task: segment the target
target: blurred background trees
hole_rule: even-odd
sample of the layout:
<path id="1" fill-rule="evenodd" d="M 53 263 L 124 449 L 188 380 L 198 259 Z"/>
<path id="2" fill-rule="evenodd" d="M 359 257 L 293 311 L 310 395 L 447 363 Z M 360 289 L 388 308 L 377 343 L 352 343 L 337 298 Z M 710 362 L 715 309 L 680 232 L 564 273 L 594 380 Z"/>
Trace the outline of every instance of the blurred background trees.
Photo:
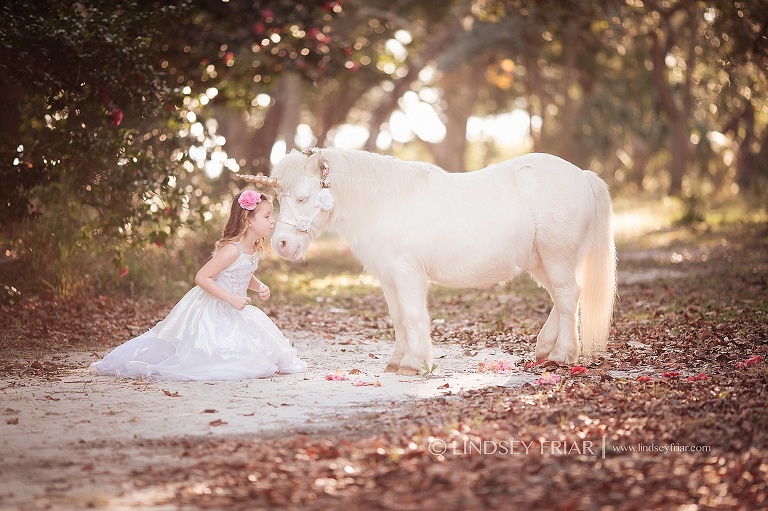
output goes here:
<path id="1" fill-rule="evenodd" d="M 236 171 L 269 173 L 269 166 L 290 148 L 331 145 L 384 152 L 404 158 L 431 161 L 452 172 L 468 171 L 530 151 L 550 152 L 600 173 L 616 194 L 645 192 L 682 198 L 692 205 L 718 197 L 765 197 L 768 174 L 768 4 L 760 1 L 632 0 L 332 0 L 315 2 L 195 0 L 184 3 L 149 0 L 114 2 L 103 0 L 11 0 L 0 7 L 0 88 L 5 96 L 0 117 L 1 282 L 7 287 L 45 283 L 60 296 L 135 280 L 130 259 L 154 249 L 187 254 L 190 267 L 200 255 L 180 241 L 208 232 L 226 210 Z"/>

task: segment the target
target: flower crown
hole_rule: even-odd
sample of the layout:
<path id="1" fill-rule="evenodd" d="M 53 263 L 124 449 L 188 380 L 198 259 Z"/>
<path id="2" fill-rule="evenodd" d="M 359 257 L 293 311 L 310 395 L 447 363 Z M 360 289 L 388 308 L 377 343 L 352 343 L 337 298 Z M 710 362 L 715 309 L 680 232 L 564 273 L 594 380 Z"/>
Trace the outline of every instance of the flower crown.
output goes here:
<path id="1" fill-rule="evenodd" d="M 238 199 L 238 204 L 244 209 L 250 211 L 254 210 L 261 201 L 262 201 L 261 194 L 253 190 L 248 189 L 242 192 Z"/>

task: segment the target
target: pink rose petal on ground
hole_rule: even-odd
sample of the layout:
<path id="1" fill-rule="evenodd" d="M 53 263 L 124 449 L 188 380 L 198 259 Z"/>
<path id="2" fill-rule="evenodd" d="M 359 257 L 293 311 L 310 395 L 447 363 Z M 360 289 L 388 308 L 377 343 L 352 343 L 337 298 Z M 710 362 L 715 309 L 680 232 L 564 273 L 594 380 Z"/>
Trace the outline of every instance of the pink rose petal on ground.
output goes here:
<path id="1" fill-rule="evenodd" d="M 542 376 L 533 382 L 531 383 L 534 385 L 540 385 L 555 384 L 560 381 L 560 376 L 554 373 L 544 372 Z"/>
<path id="2" fill-rule="evenodd" d="M 535 361 L 530 361 L 532 362 L 527 362 L 525 365 L 525 369 L 529 369 L 535 367 L 539 363 Z"/>
<path id="3" fill-rule="evenodd" d="M 637 379 L 638 382 L 646 382 L 653 381 L 653 380 L 650 376 L 644 375 L 640 376 Z"/>
<path id="4" fill-rule="evenodd" d="M 347 380 L 347 376 L 343 373 L 342 372 L 337 370 L 333 373 L 330 373 L 325 376 L 325 380 L 332 381 L 342 381 Z"/>
<path id="5" fill-rule="evenodd" d="M 680 377 L 680 373 L 676 371 L 666 371 L 663 373 L 663 377 L 666 378 L 672 379 L 676 379 Z"/>
<path id="6" fill-rule="evenodd" d="M 514 370 L 514 364 L 510 361 L 502 359 L 497 360 L 487 360 L 482 367 L 486 370 L 497 372 L 504 372 Z"/>
<path id="7" fill-rule="evenodd" d="M 687 379 L 688 382 L 704 381 L 709 379 L 708 375 L 704 374 L 705 373 L 701 373 L 695 376 L 689 376 Z"/>
<path id="8" fill-rule="evenodd" d="M 763 361 L 763 359 L 760 355 L 756 355 L 742 362 L 739 362 L 736 367 L 739 369 L 753 366 L 758 364 Z"/>
<path id="9" fill-rule="evenodd" d="M 588 369 L 582 366 L 573 366 L 570 370 L 570 375 L 572 376 L 582 374 L 586 374 L 588 371 Z"/>

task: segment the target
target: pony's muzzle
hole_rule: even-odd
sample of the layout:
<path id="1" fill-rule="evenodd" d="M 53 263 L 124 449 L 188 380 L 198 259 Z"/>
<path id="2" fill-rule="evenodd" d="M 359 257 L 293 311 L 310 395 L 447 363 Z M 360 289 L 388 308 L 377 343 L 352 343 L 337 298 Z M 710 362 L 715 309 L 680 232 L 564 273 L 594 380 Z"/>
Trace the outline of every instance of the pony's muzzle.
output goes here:
<path id="1" fill-rule="evenodd" d="M 291 241 L 290 236 L 274 234 L 272 238 L 272 247 L 279 256 L 285 259 L 293 261 L 299 259 L 303 256 L 303 248 L 301 243 L 295 239 Z"/>

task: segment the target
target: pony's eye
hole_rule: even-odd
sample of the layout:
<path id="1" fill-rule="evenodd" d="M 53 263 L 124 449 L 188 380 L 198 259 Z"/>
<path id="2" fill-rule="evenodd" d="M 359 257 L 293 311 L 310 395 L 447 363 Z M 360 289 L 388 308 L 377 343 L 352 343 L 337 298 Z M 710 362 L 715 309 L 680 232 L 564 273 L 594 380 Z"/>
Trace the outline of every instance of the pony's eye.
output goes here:
<path id="1" fill-rule="evenodd" d="M 308 197 L 304 196 L 297 198 L 297 203 L 302 204 L 306 203 L 308 201 Z"/>

